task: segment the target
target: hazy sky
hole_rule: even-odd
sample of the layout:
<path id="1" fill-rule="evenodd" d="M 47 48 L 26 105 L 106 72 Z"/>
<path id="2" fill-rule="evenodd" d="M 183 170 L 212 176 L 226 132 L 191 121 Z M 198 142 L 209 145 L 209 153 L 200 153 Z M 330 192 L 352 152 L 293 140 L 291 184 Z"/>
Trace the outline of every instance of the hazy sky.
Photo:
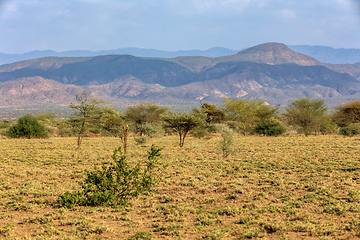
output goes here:
<path id="1" fill-rule="evenodd" d="M 0 52 L 9 53 L 22 53 L 34 50 L 45 50 L 49 49 L 57 51 L 74 50 L 107 50 L 125 47 L 131 47 L 150 48 L 162 50 L 182 50 L 199 49 L 203 50 L 218 46 L 236 50 L 266 42 L 280 42 L 289 45 L 323 45 L 338 48 L 360 48 L 360 0 L 0 0 Z"/>

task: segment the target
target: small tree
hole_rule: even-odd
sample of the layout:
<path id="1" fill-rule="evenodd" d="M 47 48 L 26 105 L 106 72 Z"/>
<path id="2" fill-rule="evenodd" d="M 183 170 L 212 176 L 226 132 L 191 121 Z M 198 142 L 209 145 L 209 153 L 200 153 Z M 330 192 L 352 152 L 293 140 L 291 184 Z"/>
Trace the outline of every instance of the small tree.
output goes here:
<path id="1" fill-rule="evenodd" d="M 28 114 L 18 119 L 17 124 L 9 128 L 5 133 L 5 135 L 6 135 L 13 138 L 43 138 L 48 136 L 44 126 L 38 122 L 37 118 L 31 115 Z"/>
<path id="2" fill-rule="evenodd" d="M 304 133 L 306 137 L 313 132 L 319 132 L 320 130 L 321 124 L 324 119 L 327 109 L 322 99 L 318 99 L 312 100 L 308 98 L 301 98 L 293 101 L 291 105 L 286 108 L 286 112 L 282 114 L 284 118 L 288 123 L 288 124 L 296 127 L 299 133 Z"/>
<path id="3" fill-rule="evenodd" d="M 180 138 L 179 147 L 183 147 L 185 139 L 189 131 L 193 130 L 194 129 L 204 123 L 204 119 L 199 116 L 198 114 L 194 113 L 175 113 L 164 116 L 163 119 L 165 123 L 164 127 L 167 128 L 171 129 L 178 133 Z"/>
<path id="4" fill-rule="evenodd" d="M 74 114 L 79 117 L 81 120 L 81 124 L 80 129 L 78 135 L 78 139 L 77 143 L 79 149 L 80 148 L 82 139 L 88 122 L 97 118 L 97 114 L 98 116 L 101 112 L 101 108 L 99 106 L 99 105 L 107 103 L 107 102 L 91 97 L 89 93 L 85 91 L 83 91 L 76 95 L 75 96 L 78 103 L 77 105 L 76 105 L 72 103 L 69 104 L 69 107 L 78 110 L 78 112 Z"/>
<path id="5" fill-rule="evenodd" d="M 218 127 L 218 131 L 220 134 L 222 138 L 219 142 L 219 146 L 223 154 L 223 157 L 227 157 L 232 153 L 234 152 L 234 132 L 230 127 L 225 124 L 220 124 Z"/>

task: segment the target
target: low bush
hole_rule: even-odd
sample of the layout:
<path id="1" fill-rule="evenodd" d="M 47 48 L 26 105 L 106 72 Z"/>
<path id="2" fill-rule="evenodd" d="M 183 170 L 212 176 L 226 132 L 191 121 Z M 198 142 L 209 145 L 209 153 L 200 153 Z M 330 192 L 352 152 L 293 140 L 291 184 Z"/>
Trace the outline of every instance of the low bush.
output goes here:
<path id="1" fill-rule="evenodd" d="M 351 137 L 355 135 L 360 134 L 360 124 L 358 123 L 354 123 L 342 128 L 340 128 L 339 132 L 340 134 L 345 136 L 349 136 Z"/>
<path id="2" fill-rule="evenodd" d="M 262 121 L 255 126 L 253 130 L 257 133 L 260 134 L 268 136 L 277 136 L 282 134 L 286 132 L 286 130 L 279 122 L 273 121 Z"/>
<path id="3" fill-rule="evenodd" d="M 99 170 L 95 168 L 94 171 L 86 171 L 86 177 L 84 181 L 79 182 L 81 189 L 80 191 L 76 191 L 71 193 L 67 191 L 59 196 L 58 200 L 61 206 L 70 208 L 76 205 L 89 206 L 96 206 L 103 205 L 107 206 L 128 205 L 130 199 L 138 196 L 143 193 L 148 193 L 154 191 L 153 187 L 159 183 L 161 178 L 161 173 L 163 169 L 159 167 L 158 159 L 161 155 L 161 148 L 158 148 L 153 145 L 148 153 L 148 158 L 144 165 L 139 163 L 134 166 L 130 166 L 125 155 L 121 155 L 119 159 L 116 154 L 121 153 L 121 147 L 115 149 L 112 156 L 113 162 L 109 164 L 103 163 L 102 169 Z"/>

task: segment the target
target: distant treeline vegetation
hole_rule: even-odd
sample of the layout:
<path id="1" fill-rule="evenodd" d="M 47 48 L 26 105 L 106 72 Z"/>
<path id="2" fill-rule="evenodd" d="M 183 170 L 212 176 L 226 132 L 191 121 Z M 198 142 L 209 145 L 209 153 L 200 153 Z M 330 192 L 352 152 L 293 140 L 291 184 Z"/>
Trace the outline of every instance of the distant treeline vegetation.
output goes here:
<path id="1" fill-rule="evenodd" d="M 74 136 L 78 137 L 78 146 L 80 147 L 82 137 L 115 136 L 121 138 L 128 137 L 123 134 L 130 132 L 136 139 L 137 143 L 142 143 L 148 138 L 174 133 L 179 135 L 180 146 L 184 145 L 185 138 L 190 134 L 195 137 L 201 138 L 217 133 L 221 134 L 225 128 L 228 132 L 237 133 L 245 135 L 252 135 L 256 134 L 270 136 L 304 134 L 305 136 L 323 134 L 340 134 L 348 136 L 352 136 L 360 133 L 360 101 L 355 101 L 340 105 L 330 114 L 323 100 L 317 99 L 302 98 L 294 101 L 280 114 L 277 107 L 272 106 L 261 100 L 237 99 L 224 98 L 222 104 L 218 106 L 204 102 L 198 107 L 189 112 L 182 113 L 172 112 L 166 107 L 160 106 L 150 102 L 143 102 L 127 107 L 124 111 L 119 112 L 112 108 L 107 106 L 107 102 L 92 97 L 84 91 L 75 97 L 77 101 L 68 106 L 76 112 L 68 119 L 58 119 L 53 112 L 32 115 L 27 114 L 14 121 L 0 121 L 0 131 L 3 136 L 15 138 L 29 138 L 58 136 L 63 137 L 69 137 Z"/>

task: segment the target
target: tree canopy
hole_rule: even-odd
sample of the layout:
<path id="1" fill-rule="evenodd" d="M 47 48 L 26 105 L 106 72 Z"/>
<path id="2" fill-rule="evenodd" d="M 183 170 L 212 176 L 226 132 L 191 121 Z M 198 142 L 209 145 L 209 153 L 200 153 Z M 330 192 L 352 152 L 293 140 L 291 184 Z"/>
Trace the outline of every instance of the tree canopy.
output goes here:
<path id="1" fill-rule="evenodd" d="M 360 101 L 358 100 L 356 101 L 350 102 L 343 105 L 338 106 L 332 116 L 335 123 L 340 127 L 345 127 L 353 123 L 359 123 L 360 121 Z"/>
<path id="2" fill-rule="evenodd" d="M 252 100 L 246 99 L 236 99 L 224 98 L 223 110 L 231 117 L 238 121 L 240 124 L 244 134 L 245 135 L 252 130 L 255 125 L 260 122 L 275 117 L 276 113 L 278 109 L 277 107 L 274 108 L 267 104 L 262 100 L 256 99 Z"/>

